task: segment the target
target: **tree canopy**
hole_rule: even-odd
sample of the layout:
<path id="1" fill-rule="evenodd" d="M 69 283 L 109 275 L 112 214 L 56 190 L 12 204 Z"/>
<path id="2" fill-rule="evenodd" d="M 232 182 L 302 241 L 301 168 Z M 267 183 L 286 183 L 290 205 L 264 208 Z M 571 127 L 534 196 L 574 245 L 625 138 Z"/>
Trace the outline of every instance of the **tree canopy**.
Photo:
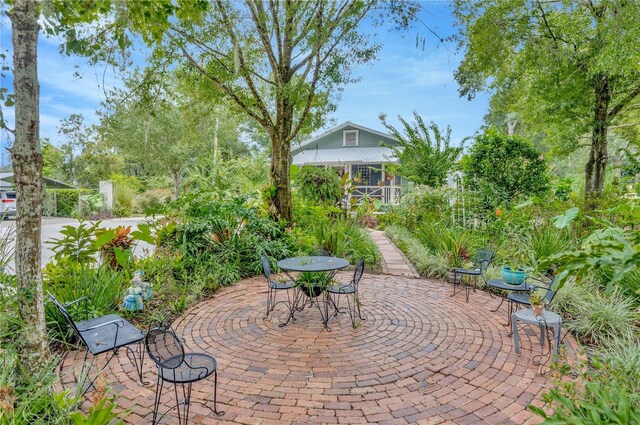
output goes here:
<path id="1" fill-rule="evenodd" d="M 460 48 L 465 50 L 465 56 L 455 74 L 461 94 L 471 98 L 481 91 L 492 93 L 491 106 L 493 115 L 505 117 L 510 113 L 515 113 L 519 121 L 531 130 L 541 133 L 550 144 L 565 151 L 585 146 L 590 147 L 590 156 L 585 168 L 585 195 L 602 192 L 607 161 L 607 133 L 609 129 L 627 123 L 628 113 L 640 94 L 640 70 L 637 65 L 640 54 L 640 3 L 632 1 L 576 1 L 572 2 L 503 0 L 456 0 L 454 12 L 460 29 Z"/>
<path id="2" fill-rule="evenodd" d="M 447 173 L 452 170 L 463 150 L 463 145 L 453 147 L 450 140 L 451 130 L 448 126 L 444 134 L 434 122 L 427 126 L 422 117 L 414 113 L 415 124 L 411 124 L 399 116 L 397 116 L 403 127 L 402 132 L 387 122 L 385 115 L 379 116 L 383 124 L 398 142 L 398 145 L 391 146 L 398 161 L 397 165 L 392 163 L 387 166 L 390 172 L 400 175 L 415 183 L 435 187 L 441 187 L 446 181 Z"/>

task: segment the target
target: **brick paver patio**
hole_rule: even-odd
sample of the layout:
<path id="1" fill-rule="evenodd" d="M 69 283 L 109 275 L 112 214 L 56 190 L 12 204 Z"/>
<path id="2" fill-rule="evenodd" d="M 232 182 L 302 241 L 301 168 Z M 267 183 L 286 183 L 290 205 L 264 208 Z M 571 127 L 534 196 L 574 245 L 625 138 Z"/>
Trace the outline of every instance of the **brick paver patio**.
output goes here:
<path id="1" fill-rule="evenodd" d="M 361 283 L 361 296 L 367 320 L 353 330 L 347 314 L 341 314 L 330 322 L 331 332 L 324 331 L 317 308 L 297 313 L 297 320 L 282 328 L 277 327 L 277 319 L 264 319 L 266 290 L 263 278 L 248 279 L 218 292 L 215 297 L 194 307 L 173 324 L 183 337 L 189 350 L 209 352 L 218 359 L 220 373 L 218 399 L 226 415 L 219 418 L 197 404 L 192 407 L 191 422 L 210 424 L 224 423 L 269 424 L 306 423 L 448 423 L 471 424 L 479 423 L 508 424 L 539 423 L 525 407 L 533 400 L 539 405 L 539 395 L 550 382 L 537 374 L 531 358 L 541 352 L 536 333 L 522 333 L 522 355 L 516 355 L 506 327 L 506 309 L 493 314 L 489 310 L 499 302 L 483 292 L 473 293 L 469 303 L 464 302 L 464 291 L 452 299 L 450 285 L 427 280 L 392 276 L 365 275 Z M 145 376 L 152 384 L 141 386 L 135 379 L 135 371 L 122 352 L 107 372 L 120 406 L 130 410 L 127 423 L 150 424 L 156 374 L 150 360 L 146 361 Z M 82 353 L 71 353 L 63 366 L 63 385 L 71 386 L 71 370 L 79 370 Z M 193 398 L 212 400 L 213 380 L 194 383 Z M 172 391 L 163 400 L 164 406 L 170 406 Z M 174 417 L 165 417 L 163 423 L 178 423 Z M 570 345 L 569 356 L 575 356 Z"/>

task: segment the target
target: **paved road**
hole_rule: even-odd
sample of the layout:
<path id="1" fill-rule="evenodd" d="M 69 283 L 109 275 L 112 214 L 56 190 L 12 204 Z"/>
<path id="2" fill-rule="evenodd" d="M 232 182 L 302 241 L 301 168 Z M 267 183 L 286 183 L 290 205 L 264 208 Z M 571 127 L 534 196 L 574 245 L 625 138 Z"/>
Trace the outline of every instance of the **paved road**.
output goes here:
<path id="1" fill-rule="evenodd" d="M 42 229 L 42 264 L 43 266 L 50 261 L 54 254 L 50 247 L 51 246 L 45 242 L 62 237 L 60 232 L 64 226 L 69 225 L 78 226 L 78 220 L 71 218 L 44 218 Z M 104 220 L 102 222 L 102 227 L 109 228 L 113 228 L 119 226 L 131 226 L 133 229 L 137 228 L 137 225 L 146 221 L 141 217 L 132 217 L 130 218 L 119 218 Z M 14 219 L 6 219 L 0 222 L 0 235 L 4 236 L 9 232 L 15 232 L 15 223 Z M 148 244 L 140 242 L 134 249 L 134 253 L 139 256 L 143 255 L 151 248 Z M 15 242 L 11 242 L 11 249 L 13 249 Z M 13 262 L 9 268 L 13 270 Z"/>

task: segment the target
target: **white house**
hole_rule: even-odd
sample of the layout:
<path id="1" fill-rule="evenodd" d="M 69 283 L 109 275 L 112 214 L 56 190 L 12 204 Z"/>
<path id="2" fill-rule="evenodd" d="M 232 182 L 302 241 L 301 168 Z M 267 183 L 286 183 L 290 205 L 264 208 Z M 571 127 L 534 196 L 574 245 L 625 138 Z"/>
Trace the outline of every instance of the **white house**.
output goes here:
<path id="1" fill-rule="evenodd" d="M 349 122 L 346 122 L 292 148 L 292 165 L 308 165 L 329 167 L 335 169 L 341 175 L 348 173 L 356 183 L 356 189 L 352 196 L 361 199 L 366 193 L 370 198 L 379 199 L 387 203 L 394 203 L 401 193 L 401 178 L 387 173 L 385 169 L 387 164 L 396 161 L 392 149 L 384 145 L 397 145 L 397 140 L 388 134 Z"/>

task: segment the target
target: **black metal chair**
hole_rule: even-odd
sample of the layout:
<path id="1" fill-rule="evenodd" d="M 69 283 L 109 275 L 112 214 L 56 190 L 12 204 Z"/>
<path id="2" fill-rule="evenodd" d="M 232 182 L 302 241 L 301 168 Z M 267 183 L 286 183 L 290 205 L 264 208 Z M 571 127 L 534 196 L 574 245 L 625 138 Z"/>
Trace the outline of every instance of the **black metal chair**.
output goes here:
<path id="1" fill-rule="evenodd" d="M 286 322 L 280 323 L 280 327 L 286 325 L 293 315 L 293 311 L 295 303 L 295 294 L 290 294 L 295 287 L 295 283 L 292 281 L 275 281 L 271 279 L 271 267 L 269 258 L 264 254 L 261 259 L 262 263 L 263 273 L 267 281 L 268 287 L 267 310 L 265 317 L 266 319 L 274 309 L 277 304 L 282 303 L 286 305 L 289 314 Z M 278 291 L 285 291 L 287 298 L 286 300 L 277 301 L 276 298 Z"/>
<path id="2" fill-rule="evenodd" d="M 355 269 L 353 278 L 349 283 L 340 285 L 332 285 L 327 288 L 327 293 L 329 294 L 331 302 L 335 309 L 335 314 L 339 313 L 339 303 L 340 295 L 346 295 L 348 306 L 347 312 L 348 311 L 353 327 L 356 328 L 356 316 L 362 320 L 367 320 L 362 314 L 360 308 L 360 301 L 358 295 L 358 287 L 364 271 L 364 260 L 362 259 L 358 261 Z"/>
<path id="3" fill-rule="evenodd" d="M 460 285 L 464 286 L 466 293 L 466 300 L 468 303 L 471 289 L 475 291 L 477 283 L 477 278 L 480 276 L 487 284 L 485 273 L 489 266 L 494 256 L 494 252 L 489 250 L 479 250 L 474 265 L 473 269 L 458 268 L 454 269 L 454 292 L 452 296 L 455 296 L 456 292 L 456 287 Z M 462 284 L 465 276 L 467 279 L 467 285 Z M 470 280 L 472 278 L 475 280 L 472 286 Z M 461 279 L 457 279 L 459 275 Z"/>
<path id="4" fill-rule="evenodd" d="M 105 364 L 83 391 L 83 395 L 92 387 L 99 374 L 106 369 L 110 362 L 118 353 L 119 349 L 124 347 L 127 351 L 127 356 L 135 366 L 141 383 L 143 383 L 143 376 L 144 348 L 142 344 L 145 335 L 130 323 L 118 315 L 112 314 L 82 321 L 74 321 L 67 308 L 82 301 L 85 302 L 85 313 L 88 317 L 88 307 L 89 297 L 83 297 L 62 305 L 52 294 L 48 293 L 49 297 L 74 333 L 78 339 L 87 348 L 84 358 L 80 376 L 82 380 L 86 372 L 88 380 L 88 373 L 96 356 L 110 352 Z M 91 364 L 86 363 L 90 352 L 93 357 Z M 136 352 L 131 348 L 132 344 L 137 344 Z"/>
<path id="5" fill-rule="evenodd" d="M 531 308 L 530 297 L 530 293 L 525 293 L 521 292 L 519 293 L 512 293 L 508 294 L 507 299 L 509 303 L 508 308 L 508 324 L 511 324 L 511 315 L 521 307 L 527 308 Z M 546 290 L 543 299 L 543 303 L 546 308 L 553 300 L 557 292 L 557 291 L 553 289 L 556 277 L 550 282 L 545 281 L 534 277 L 528 276 L 525 280 L 533 280 L 544 285 L 533 284 L 526 282 L 533 292 L 534 291 L 540 289 Z"/>
<path id="6" fill-rule="evenodd" d="M 170 329 L 165 327 L 157 327 L 148 331 L 145 340 L 147 352 L 156 365 L 158 372 L 152 424 L 156 424 L 175 407 L 171 407 L 158 418 L 158 414 L 164 382 L 173 383 L 179 424 L 187 425 L 190 410 L 192 386 L 193 383 L 214 375 L 214 409 L 199 401 L 192 401 L 213 411 L 217 416 L 225 413 L 217 410 L 217 363 L 215 358 L 210 355 L 202 353 L 186 353 L 182 343 L 175 333 Z M 182 386 L 182 402 L 180 399 L 178 393 L 178 385 Z"/>

